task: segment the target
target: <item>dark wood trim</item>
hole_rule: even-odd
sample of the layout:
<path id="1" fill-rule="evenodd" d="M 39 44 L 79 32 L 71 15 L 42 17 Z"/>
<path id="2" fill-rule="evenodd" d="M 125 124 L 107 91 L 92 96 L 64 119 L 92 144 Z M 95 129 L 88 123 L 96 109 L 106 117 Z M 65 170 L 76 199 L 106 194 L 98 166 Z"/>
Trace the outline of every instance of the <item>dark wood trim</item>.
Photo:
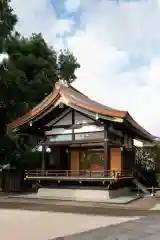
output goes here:
<path id="1" fill-rule="evenodd" d="M 45 170 L 45 158 L 46 146 L 44 142 L 42 145 L 42 154 L 41 167 L 42 170 Z"/>
<path id="2" fill-rule="evenodd" d="M 65 125 L 51 126 L 50 127 L 48 126 L 49 127 L 45 126 L 46 131 L 48 131 L 52 129 L 57 129 L 61 128 L 68 129 L 72 128 L 74 126 L 71 124 L 67 124 L 69 125 Z M 96 122 L 92 122 L 94 123 L 90 123 L 78 124 L 73 124 L 76 126 L 83 126 L 81 125 L 86 126 L 95 126 L 93 125 L 100 127 L 104 126 L 102 125 L 104 124 L 96 124 Z"/>
<path id="3" fill-rule="evenodd" d="M 104 123 L 104 174 L 107 174 L 108 168 L 108 128 L 107 123 Z"/>
<path id="4" fill-rule="evenodd" d="M 85 139 L 87 140 L 82 140 L 66 141 L 57 141 L 53 142 L 51 141 L 47 141 L 47 144 L 50 146 L 57 145 L 61 146 L 60 145 L 64 146 L 62 145 L 78 144 L 82 144 L 99 143 L 104 144 L 104 139 Z M 109 139 L 108 140 L 108 145 L 114 147 L 120 147 L 122 146 L 119 142 L 113 141 Z"/>
<path id="5" fill-rule="evenodd" d="M 134 143 L 134 139 L 132 137 L 132 149 L 133 151 Z"/>
<path id="6" fill-rule="evenodd" d="M 107 160 L 108 158 L 107 165 L 107 169 L 110 170 L 111 162 L 111 147 L 109 147 L 109 141 L 108 144 L 108 156 Z"/>
<path id="7" fill-rule="evenodd" d="M 146 133 L 141 132 L 141 130 L 136 128 L 133 126 L 132 125 L 127 119 L 124 119 L 124 124 L 123 124 L 125 128 L 127 133 L 133 138 L 136 139 L 134 138 L 139 138 L 139 139 L 148 141 L 152 141 L 153 140 L 149 139 L 149 137 L 144 134 Z"/>
<path id="8" fill-rule="evenodd" d="M 136 153 L 134 143 L 134 139 L 132 137 L 132 157 L 133 165 L 133 169 L 135 167 L 136 159 Z"/>
<path id="9" fill-rule="evenodd" d="M 50 126 L 45 126 L 45 131 L 49 131 L 53 129 L 66 128 L 67 130 L 70 126 L 71 128 L 71 124 L 69 125 L 64 125 Z"/>
<path id="10" fill-rule="evenodd" d="M 69 114 L 72 113 L 72 119 L 74 115 L 74 121 L 72 121 L 72 125 L 76 124 L 75 123 L 75 119 L 76 113 L 75 115 L 76 112 L 85 117 L 93 121 L 94 122 L 92 123 L 87 123 L 87 125 L 93 125 L 93 123 L 96 125 L 96 120 L 92 118 L 86 114 L 83 113 L 72 108 L 71 107 L 70 111 L 68 111 L 65 115 L 61 117 L 60 116 L 56 119 L 58 120 L 54 119 L 57 120 L 52 124 L 55 125 L 57 123 Z M 63 125 L 63 127 L 66 126 L 72 126 L 70 125 Z M 58 126 L 51 126 L 55 128 Z M 103 124 L 102 125 L 103 127 Z"/>
<path id="11" fill-rule="evenodd" d="M 95 131 L 91 132 L 82 132 L 74 133 L 74 135 L 83 134 L 96 133 L 103 133 L 103 131 Z M 47 137 L 57 136 L 62 135 L 62 136 L 65 135 L 70 135 L 73 133 L 64 133 L 60 134 L 55 134 L 47 135 Z M 70 130 L 72 130 L 71 128 Z M 74 130 L 74 129 L 73 128 L 73 130 Z M 75 139 L 74 138 L 74 140 L 75 140 Z"/>
<path id="12" fill-rule="evenodd" d="M 108 128 L 108 132 L 114 134 L 114 135 L 119 137 L 124 138 L 124 134 L 120 132 L 122 132 L 122 130 L 117 130 L 113 127 L 115 126 L 111 126 Z"/>
<path id="13" fill-rule="evenodd" d="M 66 113 L 63 115 L 63 111 L 60 115 L 60 116 L 56 117 L 55 120 L 51 126 L 48 127 L 50 127 L 54 128 L 52 127 L 64 118 L 71 113 L 71 109 L 65 109 L 64 112 L 66 111 Z M 50 123 L 48 121 L 48 123 L 46 125 Z M 54 120 L 50 121 L 51 122 Z M 61 116 L 62 114 L 63 116 Z M 56 125 L 55 127 L 57 127 Z M 57 107 L 58 107 L 58 106 L 57 105 Z M 67 110 L 68 110 L 69 111 L 67 111 Z"/>
<path id="14" fill-rule="evenodd" d="M 72 108 L 72 126 L 75 125 L 75 112 Z M 72 129 L 72 140 L 74 141 L 75 140 L 75 136 L 74 129 Z"/>
<path id="15" fill-rule="evenodd" d="M 74 108 L 74 111 L 87 118 L 93 121 L 94 124 L 97 120 L 94 118 L 93 118 L 90 116 L 84 113 L 79 111 L 80 110 L 75 110 Z"/>
<path id="16" fill-rule="evenodd" d="M 61 136 L 66 135 L 71 135 L 73 133 L 64 133 L 62 134 L 53 134 L 49 135 L 51 134 L 47 135 L 45 136 L 47 137 L 58 136 L 63 135 Z"/>
<path id="17" fill-rule="evenodd" d="M 136 161 L 136 147 L 134 145 L 132 149 L 133 155 L 133 169 L 135 167 Z"/>
<path id="18" fill-rule="evenodd" d="M 89 143 L 87 144 L 92 143 L 100 143 L 104 144 L 104 140 L 102 139 L 90 140 L 86 139 L 88 140 L 85 140 L 81 141 L 83 140 L 68 141 L 64 141 L 50 142 L 48 140 L 47 144 L 50 146 L 57 145 L 61 146 L 62 144 L 62 146 L 65 145 L 71 145 L 76 144 L 74 145 L 81 144 L 85 144 Z"/>
<path id="19" fill-rule="evenodd" d="M 74 104 L 69 104 L 70 107 L 74 109 L 78 112 L 82 113 L 88 117 L 90 116 L 91 119 L 95 119 L 96 113 L 95 111 L 90 111 L 86 109 L 85 109 L 82 107 L 80 107 Z M 98 113 L 99 117 L 99 119 L 102 119 L 104 121 L 113 121 L 116 117 L 101 115 L 103 114 Z M 117 118 L 121 118 L 123 117 L 119 117 Z"/>
<path id="20" fill-rule="evenodd" d="M 124 168 L 124 147 L 122 151 L 121 149 L 121 169 L 123 172 Z"/>

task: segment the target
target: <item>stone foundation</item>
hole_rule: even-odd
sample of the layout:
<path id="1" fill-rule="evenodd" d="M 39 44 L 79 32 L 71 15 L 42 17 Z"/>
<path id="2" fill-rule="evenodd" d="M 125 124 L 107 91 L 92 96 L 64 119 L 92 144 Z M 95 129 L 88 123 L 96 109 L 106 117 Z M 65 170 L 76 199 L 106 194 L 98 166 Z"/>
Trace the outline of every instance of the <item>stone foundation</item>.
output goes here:
<path id="1" fill-rule="evenodd" d="M 50 188 L 52 189 L 46 188 L 40 188 L 37 193 L 38 197 L 45 198 L 64 200 L 79 201 L 87 201 L 100 202 L 104 202 L 108 200 L 108 199 L 115 198 L 122 196 L 130 196 L 131 194 L 130 189 L 128 188 L 123 188 L 116 190 L 101 190 L 83 189 L 64 189 Z"/>

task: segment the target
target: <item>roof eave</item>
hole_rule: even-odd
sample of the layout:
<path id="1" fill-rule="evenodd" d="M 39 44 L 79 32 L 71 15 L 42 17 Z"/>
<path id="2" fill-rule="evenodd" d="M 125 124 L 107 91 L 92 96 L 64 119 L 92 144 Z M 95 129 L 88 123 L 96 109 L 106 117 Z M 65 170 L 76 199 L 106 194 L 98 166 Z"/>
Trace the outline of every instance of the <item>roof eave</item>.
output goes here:
<path id="1" fill-rule="evenodd" d="M 46 111 L 49 107 L 53 105 L 60 97 L 59 90 L 58 92 L 55 88 L 55 91 L 54 91 L 34 108 L 27 113 L 23 116 L 17 119 L 13 122 L 7 124 L 7 126 L 9 129 L 13 129 L 18 128 L 28 123 L 33 121 Z M 46 102 L 49 101 L 49 102 L 47 105 Z M 39 105 L 39 109 L 38 107 Z"/>
<path id="2" fill-rule="evenodd" d="M 154 141 L 154 136 L 151 134 L 140 125 L 135 121 L 129 113 L 128 113 L 125 118 L 132 126 L 138 130 L 143 139 L 147 140 L 151 142 Z"/>

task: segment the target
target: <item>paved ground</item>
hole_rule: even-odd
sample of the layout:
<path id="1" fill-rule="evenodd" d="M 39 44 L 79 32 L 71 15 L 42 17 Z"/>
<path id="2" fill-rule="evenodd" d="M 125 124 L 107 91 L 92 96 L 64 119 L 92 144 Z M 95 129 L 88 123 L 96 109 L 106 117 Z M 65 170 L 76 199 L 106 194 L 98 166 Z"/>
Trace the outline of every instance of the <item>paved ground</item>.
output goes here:
<path id="1" fill-rule="evenodd" d="M 57 238 L 57 240 L 63 239 L 64 240 L 159 240 L 160 234 L 160 229 L 159 224 L 160 220 L 160 216 L 147 216 L 149 217 L 144 217 L 137 220 L 134 220 L 119 224 L 105 227 L 99 228 L 95 230 L 91 230 L 83 233 L 70 235 L 63 238 Z M 56 240 L 55 238 L 52 239 Z"/>
<path id="2" fill-rule="evenodd" d="M 107 226 L 113 225 L 132 220 L 139 219 L 136 217 L 132 218 L 124 217 L 115 217 L 97 216 L 63 213 L 42 212 L 38 211 L 13 210 L 8 210 L 0 209 L 0 239 L 3 240 L 11 240 L 9 239 L 16 240 L 48 240 L 56 238 L 62 236 L 74 234 L 99 228 L 105 229 L 103 228 Z M 88 237 L 94 235 L 94 232 L 90 232 L 85 235 L 85 239 L 89 240 Z M 83 234 L 81 238 L 80 234 L 77 238 L 83 240 Z M 96 240 L 99 239 L 99 234 L 96 238 Z"/>

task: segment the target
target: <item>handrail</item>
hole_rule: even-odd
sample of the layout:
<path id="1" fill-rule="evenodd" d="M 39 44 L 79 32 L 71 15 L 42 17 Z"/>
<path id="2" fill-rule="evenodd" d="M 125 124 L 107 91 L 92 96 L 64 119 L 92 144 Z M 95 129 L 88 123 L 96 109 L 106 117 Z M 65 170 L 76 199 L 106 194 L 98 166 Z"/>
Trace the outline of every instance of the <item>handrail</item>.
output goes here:
<path id="1" fill-rule="evenodd" d="M 133 175 L 134 174 L 130 171 L 126 171 L 110 170 L 105 171 L 91 170 L 26 170 L 25 173 L 26 178 L 31 177 L 42 177 L 40 176 L 47 177 L 70 177 L 74 176 L 81 177 L 110 177 L 114 178 L 125 177 L 132 177 Z"/>

